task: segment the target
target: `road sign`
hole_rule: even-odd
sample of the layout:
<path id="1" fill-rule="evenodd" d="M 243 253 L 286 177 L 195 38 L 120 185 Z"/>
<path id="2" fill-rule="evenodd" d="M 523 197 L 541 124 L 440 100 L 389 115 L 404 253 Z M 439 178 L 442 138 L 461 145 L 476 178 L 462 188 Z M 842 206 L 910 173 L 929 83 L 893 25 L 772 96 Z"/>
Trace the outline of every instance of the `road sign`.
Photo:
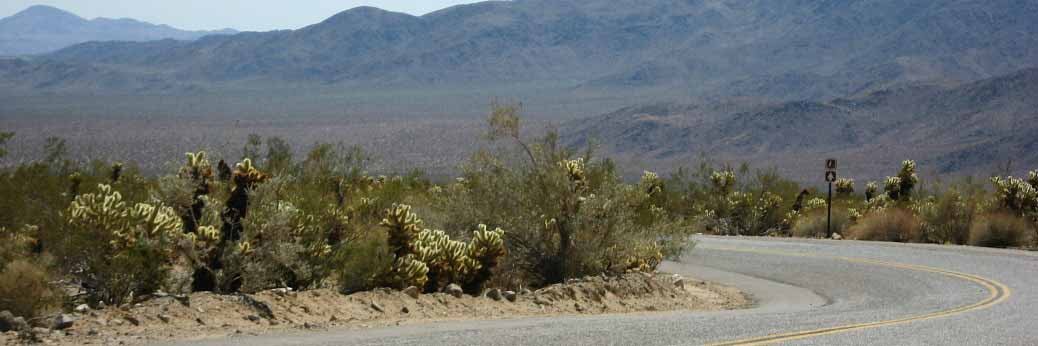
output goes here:
<path id="1" fill-rule="evenodd" d="M 826 182 L 827 182 L 831 183 L 836 181 L 837 179 L 837 175 L 835 171 L 827 171 L 826 174 Z"/>
<path id="2" fill-rule="evenodd" d="M 827 159 L 826 162 L 826 169 L 829 170 L 833 171 L 837 169 L 837 160 L 835 159 Z"/>

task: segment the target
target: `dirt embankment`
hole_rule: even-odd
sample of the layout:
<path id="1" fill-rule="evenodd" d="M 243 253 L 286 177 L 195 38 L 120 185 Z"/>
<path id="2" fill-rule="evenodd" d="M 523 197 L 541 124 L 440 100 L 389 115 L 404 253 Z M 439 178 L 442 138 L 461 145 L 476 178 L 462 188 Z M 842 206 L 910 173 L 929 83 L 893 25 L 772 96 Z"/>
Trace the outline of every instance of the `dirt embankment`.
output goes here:
<path id="1" fill-rule="evenodd" d="M 138 344 L 167 340 L 190 340 L 247 334 L 252 335 L 294 329 L 369 328 L 448 320 L 502 319 L 515 317 L 685 310 L 719 310 L 746 307 L 750 301 L 738 290 L 673 275 L 657 274 L 628 274 L 620 277 L 590 277 L 544 288 L 533 292 L 514 292 L 492 290 L 479 297 L 445 293 L 419 294 L 413 291 L 380 290 L 344 295 L 332 290 L 293 292 L 283 289 L 267 291 L 252 295 L 219 295 L 203 292 L 181 297 L 166 296 L 156 298 L 131 306 L 98 310 L 82 310 L 64 316 L 74 321 L 62 330 L 37 328 L 27 332 L 9 332 L 0 336 L 1 344 L 40 343 L 53 344 Z"/>

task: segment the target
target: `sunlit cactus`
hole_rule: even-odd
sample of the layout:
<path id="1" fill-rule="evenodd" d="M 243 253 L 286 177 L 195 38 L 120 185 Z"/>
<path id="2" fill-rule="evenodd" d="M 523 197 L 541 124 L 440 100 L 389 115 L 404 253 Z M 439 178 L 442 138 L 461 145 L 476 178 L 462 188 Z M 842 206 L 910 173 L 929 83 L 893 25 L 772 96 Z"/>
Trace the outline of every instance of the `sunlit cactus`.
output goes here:
<path id="1" fill-rule="evenodd" d="M 392 252 L 399 258 L 403 257 L 408 254 L 417 252 L 414 242 L 421 231 L 422 220 L 413 212 L 411 206 L 403 204 L 393 204 L 391 208 L 385 211 L 385 216 L 379 225 L 388 229 L 389 238 L 388 242 Z"/>
<path id="2" fill-rule="evenodd" d="M 877 196 L 878 189 L 878 185 L 874 182 L 870 182 L 866 184 L 866 188 L 865 192 L 866 202 L 870 201 Z"/>
<path id="3" fill-rule="evenodd" d="M 900 199 L 902 188 L 902 178 L 895 176 L 893 177 L 887 177 L 884 183 L 884 190 L 887 196 L 892 200 L 896 200 Z"/>
<path id="4" fill-rule="evenodd" d="M 919 182 L 919 181 L 916 171 L 916 163 L 911 160 L 906 160 L 902 162 L 902 167 L 897 176 L 899 178 L 898 183 L 899 190 L 896 196 L 889 196 L 893 199 L 898 200 L 906 200 L 911 199 L 914 188 Z"/>
<path id="5" fill-rule="evenodd" d="M 188 178 L 196 181 L 203 180 L 207 180 L 211 178 L 213 173 L 211 164 L 208 160 L 206 152 L 202 151 L 195 153 L 189 152 L 185 154 L 187 158 L 185 165 L 181 168 L 180 173 L 181 177 Z"/>
<path id="6" fill-rule="evenodd" d="M 129 295 L 149 293 L 161 284 L 162 277 L 161 272 L 167 271 L 175 256 L 175 246 L 181 239 L 181 219 L 172 207 L 142 203 L 131 204 L 123 200 L 123 196 L 109 185 L 99 185 L 97 193 L 78 195 L 65 212 L 65 221 L 70 234 L 69 256 L 76 259 L 81 267 L 76 274 L 79 279 L 89 283 L 99 298 L 111 302 L 120 302 Z"/>
<path id="7" fill-rule="evenodd" d="M 855 191 L 854 187 L 855 183 L 853 179 L 843 178 L 839 178 L 841 179 L 836 180 L 835 185 L 837 194 L 843 196 L 847 196 L 853 194 Z"/>
<path id="8" fill-rule="evenodd" d="M 1033 187 L 1037 189 L 1038 189 L 1038 170 L 1034 171 L 1030 171 L 1028 175 L 1028 183 Z"/>
<path id="9" fill-rule="evenodd" d="M 416 259 L 410 255 L 408 256 L 397 258 L 394 262 L 390 272 L 382 279 L 385 285 L 396 288 L 401 289 L 411 286 L 424 287 L 428 279 L 427 275 L 429 271 L 428 265 Z"/>
<path id="10" fill-rule="evenodd" d="M 627 257 L 623 259 L 624 263 L 624 270 L 630 272 L 654 272 L 664 258 L 662 248 L 655 242 L 646 242 L 634 246 L 631 253 Z"/>
<path id="11" fill-rule="evenodd" d="M 1012 177 L 994 177 L 990 179 L 994 186 L 996 199 L 1001 207 L 1020 214 L 1031 212 L 1038 212 L 1038 189 L 1023 179 Z"/>
<path id="12" fill-rule="evenodd" d="M 467 256 L 479 266 L 474 269 L 471 277 L 466 284 L 466 291 L 473 292 L 478 292 L 482 290 L 484 284 L 489 280 L 492 275 L 492 271 L 498 264 L 500 260 L 507 253 L 503 238 L 505 231 L 499 228 L 490 231 L 486 225 L 481 224 L 473 234 L 473 237 L 467 248 Z"/>
<path id="13" fill-rule="evenodd" d="M 663 180 L 655 172 L 645 171 L 642 176 L 640 181 L 640 185 L 643 191 L 650 196 L 653 196 L 663 191 Z"/>
<path id="14" fill-rule="evenodd" d="M 804 211 L 808 211 L 812 210 L 826 208 L 827 204 L 826 200 L 822 198 L 812 198 L 806 203 L 804 207 Z"/>
<path id="15" fill-rule="evenodd" d="M 583 158 L 579 158 L 575 160 L 564 160 L 558 163 L 565 170 L 570 181 L 577 184 L 581 184 L 586 181 L 585 167 L 585 163 Z"/>
<path id="16" fill-rule="evenodd" d="M 236 165 L 232 176 L 232 180 L 236 189 L 252 189 L 257 185 L 266 181 L 270 178 L 268 175 L 258 170 L 253 164 L 251 159 L 247 158 Z"/>
<path id="17" fill-rule="evenodd" d="M 736 177 L 734 172 L 730 170 L 723 171 L 716 171 L 711 174 L 710 180 L 712 185 L 716 192 L 721 194 L 725 194 L 729 193 L 734 186 L 736 181 Z"/>

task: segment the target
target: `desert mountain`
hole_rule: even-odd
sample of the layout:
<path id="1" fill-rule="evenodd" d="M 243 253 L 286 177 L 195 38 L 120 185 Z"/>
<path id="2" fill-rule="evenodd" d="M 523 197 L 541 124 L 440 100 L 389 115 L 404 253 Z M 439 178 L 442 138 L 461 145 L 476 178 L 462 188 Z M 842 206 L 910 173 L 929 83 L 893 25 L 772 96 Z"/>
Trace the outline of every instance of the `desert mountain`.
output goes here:
<path id="1" fill-rule="evenodd" d="M 131 19 L 115 19 L 101 18 L 87 20 L 76 15 L 53 7 L 39 5 L 31 7 L 12 16 L 0 19 L 0 56 L 14 56 L 46 53 L 87 41 L 147 41 L 164 39 L 191 40 L 210 34 L 232 34 L 236 31 L 228 29 L 216 31 L 186 31 L 163 25 L 156 25 Z"/>
<path id="2" fill-rule="evenodd" d="M 571 121 L 563 126 L 563 132 L 578 146 L 595 139 L 606 151 L 624 157 L 636 157 L 679 165 L 701 154 L 732 161 L 766 162 L 786 171 L 803 174 L 805 167 L 815 167 L 828 155 L 844 158 L 860 177 L 877 178 L 895 168 L 901 159 L 915 158 L 932 174 L 988 174 L 1009 160 L 1013 161 L 1017 171 L 1038 166 L 1038 89 L 1038 69 L 1029 69 L 1006 75 L 949 88 L 936 86 L 914 86 L 880 90 L 860 97 L 835 99 L 825 102 L 799 101 L 760 105 L 739 105 L 721 104 L 706 106 L 664 104 L 630 107 L 602 116 Z"/>
<path id="3" fill-rule="evenodd" d="M 194 42 L 170 41 L 140 43 L 91 42 L 64 49 L 36 61 L 30 70 L 8 71 L 5 79 L 22 81 L 29 86 L 55 88 L 97 84 L 88 81 L 104 78 L 124 81 L 111 86 L 131 90 L 168 87 L 172 84 L 231 85 L 240 82 L 298 83 L 390 87 L 512 85 L 557 86 L 576 93 L 619 94 L 634 92 L 677 98 L 725 99 L 736 96 L 777 100 L 813 99 L 860 94 L 893 86 L 922 82 L 949 85 L 993 77 L 1036 65 L 1038 53 L 1038 2 L 1031 0 L 684 0 L 522 0 L 486 2 L 452 7 L 419 17 L 366 7 L 345 11 L 317 24 L 297 30 L 208 37 Z M 70 70 L 88 71 L 64 76 L 55 71 Z"/>

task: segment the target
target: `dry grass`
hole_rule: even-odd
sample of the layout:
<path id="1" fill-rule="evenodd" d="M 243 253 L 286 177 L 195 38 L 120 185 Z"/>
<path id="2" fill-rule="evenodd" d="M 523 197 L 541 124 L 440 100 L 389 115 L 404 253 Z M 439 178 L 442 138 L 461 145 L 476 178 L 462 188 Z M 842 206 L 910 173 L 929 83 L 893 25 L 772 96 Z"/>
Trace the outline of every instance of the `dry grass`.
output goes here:
<path id="1" fill-rule="evenodd" d="M 1001 213 L 986 215 L 978 219 L 970 228 L 969 239 L 968 243 L 975 246 L 994 247 L 998 248 L 1017 247 L 1024 245 L 1032 232 L 1032 228 L 1026 220 L 1014 215 Z"/>
<path id="2" fill-rule="evenodd" d="M 5 265 L 0 275 L 0 311 L 6 310 L 17 316 L 28 318 L 35 317 L 58 305 L 60 301 L 60 294 L 48 283 L 48 274 L 42 266 L 25 260 L 16 260 Z"/>
<path id="3" fill-rule="evenodd" d="M 848 235 L 849 239 L 880 241 L 901 242 L 921 242 L 923 239 L 923 234 L 921 230 L 921 220 L 915 215 L 905 210 L 894 208 L 890 208 L 868 214 L 848 230 Z"/>

